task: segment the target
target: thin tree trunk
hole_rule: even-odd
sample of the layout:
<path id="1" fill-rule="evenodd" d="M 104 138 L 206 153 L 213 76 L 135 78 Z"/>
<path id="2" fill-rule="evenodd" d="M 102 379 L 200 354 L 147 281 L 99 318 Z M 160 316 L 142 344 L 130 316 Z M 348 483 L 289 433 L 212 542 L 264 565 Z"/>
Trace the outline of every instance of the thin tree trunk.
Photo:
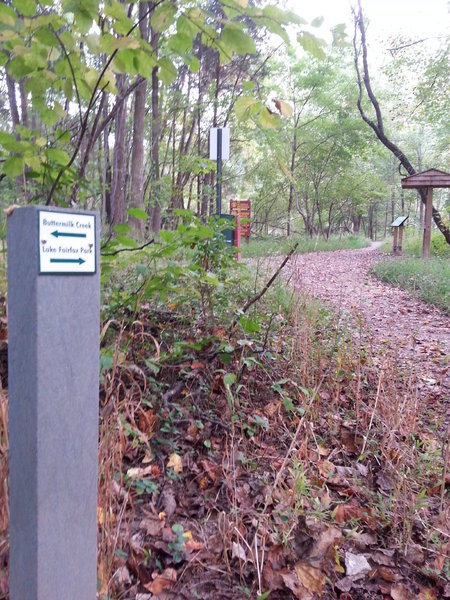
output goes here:
<path id="1" fill-rule="evenodd" d="M 152 159 L 152 169 L 154 181 L 153 190 L 154 190 L 153 199 L 152 224 L 152 232 L 159 233 L 161 226 L 161 213 L 160 190 L 159 141 L 160 126 L 159 107 L 159 82 L 157 74 L 158 67 L 154 67 L 152 71 L 152 149 L 151 153 Z M 159 34 L 152 34 L 152 38 L 159 37 Z"/>
<path id="2" fill-rule="evenodd" d="M 111 215 L 110 226 L 126 222 L 125 179 L 125 165 L 126 153 L 125 149 L 126 127 L 126 102 L 123 102 L 118 108 L 115 119 L 115 136 L 111 198 Z M 125 75 L 121 74 L 117 76 L 117 87 L 119 95 L 123 92 L 125 85 Z"/>
<path id="3" fill-rule="evenodd" d="M 144 209 L 144 147 L 146 104 L 147 82 L 145 79 L 135 90 L 134 102 L 133 133 L 131 167 L 131 186 L 129 202 L 130 207 Z M 148 20 L 146 14 L 148 10 L 148 6 L 147 2 L 140 1 L 139 6 L 139 28 L 142 40 L 147 40 L 148 34 Z M 145 220 L 130 217 L 129 222 L 138 236 L 142 238 L 145 230 Z"/>

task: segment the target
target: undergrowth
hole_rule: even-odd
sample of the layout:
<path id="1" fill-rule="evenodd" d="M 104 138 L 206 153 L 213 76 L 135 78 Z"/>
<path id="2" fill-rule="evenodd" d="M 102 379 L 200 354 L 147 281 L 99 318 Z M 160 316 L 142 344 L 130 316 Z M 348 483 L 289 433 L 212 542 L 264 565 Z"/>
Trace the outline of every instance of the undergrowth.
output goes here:
<path id="1" fill-rule="evenodd" d="M 431 258 L 426 260 L 422 259 L 422 236 L 417 235 L 414 230 L 406 228 L 403 240 L 401 257 L 392 257 L 376 264 L 372 271 L 378 278 L 382 280 L 407 290 L 424 301 L 435 305 L 446 314 L 450 314 L 450 247 L 440 233 L 433 232 L 431 243 Z M 392 247 L 390 242 L 385 242 L 381 249 L 385 252 L 390 252 Z"/>
<path id="2" fill-rule="evenodd" d="M 418 258 L 422 257 L 422 251 L 423 235 L 417 233 L 416 229 L 405 227 L 402 242 L 402 254 L 410 257 L 414 257 Z M 441 233 L 436 231 L 432 231 L 430 250 L 432 257 L 439 258 L 450 258 L 450 246 L 446 243 L 445 239 Z M 392 238 L 390 237 L 386 239 L 381 247 L 381 251 L 388 253 L 392 252 Z"/>
<path id="3" fill-rule="evenodd" d="M 402 258 L 384 260 L 374 266 L 373 273 L 382 280 L 407 290 L 426 302 L 434 304 L 446 314 L 450 314 L 450 263 L 449 259 L 431 258 L 426 260 L 419 258 L 402 257 Z"/>
<path id="4" fill-rule="evenodd" d="M 184 213 L 179 228 L 130 256 L 117 241 L 104 248 L 101 349 L 98 544 L 98 599 L 120 600 L 164 594 L 179 598 L 338 598 L 349 553 L 363 553 L 371 559 L 372 576 L 354 583 L 364 598 L 366 584 L 379 599 L 394 582 L 400 590 L 442 592 L 450 566 L 445 556 L 445 524 L 449 508 L 446 492 L 445 452 L 441 416 L 419 401 L 414 373 L 401 373 L 393 360 L 373 361 L 366 348 L 359 346 L 339 324 L 339 316 L 303 298 L 277 280 L 259 301 L 249 302 L 267 281 L 237 264 L 225 248 L 217 224 L 201 224 Z M 5 410 L 0 411 L 0 476 L 6 474 Z M 0 582 L 8 564 L 1 546 Z M 6 505 L 5 488 L 0 489 L 0 507 Z"/>

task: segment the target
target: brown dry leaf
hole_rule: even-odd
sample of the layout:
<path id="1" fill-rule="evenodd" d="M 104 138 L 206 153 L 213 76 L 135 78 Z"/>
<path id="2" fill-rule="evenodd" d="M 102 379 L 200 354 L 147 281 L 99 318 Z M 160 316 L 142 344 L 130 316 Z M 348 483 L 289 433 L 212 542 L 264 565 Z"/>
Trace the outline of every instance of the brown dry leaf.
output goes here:
<path id="1" fill-rule="evenodd" d="M 320 474 L 324 479 L 328 479 L 331 475 L 332 476 L 335 471 L 335 466 L 330 461 L 326 460 L 322 461 L 318 461 L 318 469 Z"/>
<path id="2" fill-rule="evenodd" d="M 204 369 L 204 363 L 199 361 L 200 362 L 192 362 L 191 367 L 191 369 L 195 370 L 196 369 Z"/>
<path id="3" fill-rule="evenodd" d="M 120 566 L 116 571 L 113 576 L 114 581 L 117 585 L 122 586 L 127 586 L 131 585 L 131 579 L 129 571 L 127 567 L 125 566 Z"/>
<path id="4" fill-rule="evenodd" d="M 142 464 L 149 464 L 152 460 L 152 453 L 150 449 L 147 449 L 145 452 L 144 458 L 142 460 Z"/>
<path id="5" fill-rule="evenodd" d="M 292 591 L 295 597 L 300 600 L 313 600 L 314 596 L 301 584 L 296 573 L 282 573 L 281 576 L 285 585 L 288 589 Z"/>
<path id="6" fill-rule="evenodd" d="M 360 522 L 366 523 L 368 527 L 372 529 L 376 527 L 375 519 L 373 517 L 369 508 L 361 507 L 357 505 L 348 503 L 350 504 L 342 504 L 338 506 L 334 514 L 334 518 L 337 523 L 341 524 L 357 518 Z"/>
<path id="7" fill-rule="evenodd" d="M 312 549 L 308 558 L 308 562 L 314 566 L 318 566 L 328 559 L 332 559 L 334 555 L 334 548 L 339 543 L 342 538 L 342 534 L 341 530 L 332 526 L 319 533 L 317 540 Z"/>
<path id="8" fill-rule="evenodd" d="M 295 565 L 295 570 L 302 585 L 311 592 L 314 592 L 320 595 L 322 592 L 326 582 L 325 574 L 320 570 L 312 566 L 311 564 L 301 561 Z"/>
<path id="9" fill-rule="evenodd" d="M 359 449 L 357 443 L 357 437 L 355 432 L 347 428 L 342 427 L 341 432 L 341 438 L 342 444 L 349 453 L 354 454 L 359 454 Z"/>
<path id="10" fill-rule="evenodd" d="M 398 581 L 401 577 L 401 575 L 386 567 L 379 567 L 376 572 L 378 576 L 379 576 L 384 580 L 388 582 L 394 582 Z"/>
<path id="11" fill-rule="evenodd" d="M 127 475 L 131 480 L 140 479 L 144 478 L 150 475 L 153 476 L 159 476 L 159 469 L 157 466 L 149 465 L 149 466 L 142 468 L 141 467 L 131 468 L 127 470 Z"/>
<path id="12" fill-rule="evenodd" d="M 203 545 L 202 543 L 195 540 L 194 539 L 190 530 L 188 530 L 183 533 L 183 537 L 188 539 L 187 540 L 184 544 L 184 547 L 187 552 L 191 552 L 196 551 L 203 549 Z"/>
<path id="13" fill-rule="evenodd" d="M 163 591 L 171 589 L 174 585 L 177 579 L 177 573 L 175 569 L 171 568 L 166 568 L 161 575 L 157 575 L 153 582 L 142 586 L 156 596 L 160 595 Z"/>
<path id="14" fill-rule="evenodd" d="M 158 518 L 159 517 L 153 516 L 149 516 L 149 517 L 142 519 L 139 525 L 139 528 L 146 531 L 146 534 L 152 536 L 157 536 L 161 531 L 165 523 Z"/>
<path id="15" fill-rule="evenodd" d="M 410 600 L 416 596 L 410 589 L 402 584 L 396 584 L 391 587 L 390 595 L 393 600 Z"/>
<path id="16" fill-rule="evenodd" d="M 98 567 L 98 573 L 97 577 L 100 583 L 99 590 L 99 594 L 104 594 L 105 596 L 108 592 L 108 575 L 107 568 L 103 560 L 102 559 Z"/>
<path id="17" fill-rule="evenodd" d="M 152 409 L 147 411 L 143 411 L 139 414 L 138 425 L 139 430 L 150 437 L 152 436 L 157 428 L 158 424 L 158 417 L 154 413 Z"/>
<path id="18" fill-rule="evenodd" d="M 277 401 L 273 402 L 270 402 L 265 406 L 263 410 L 264 414 L 268 417 L 272 417 L 280 411 L 282 405 L 282 401 Z"/>
<path id="19" fill-rule="evenodd" d="M 174 472 L 177 474 L 181 473 L 183 470 L 182 459 L 177 453 L 173 453 L 169 456 L 169 460 L 167 464 L 167 468 L 173 468 Z"/>
<path id="20" fill-rule="evenodd" d="M 213 461 L 208 459 L 204 459 L 198 462 L 201 465 L 211 481 L 215 484 L 214 485 L 218 484 L 222 478 L 222 474 L 221 470 L 217 464 Z"/>
<path id="21" fill-rule="evenodd" d="M 331 450 L 322 445 L 318 445 L 318 452 L 320 456 L 327 456 L 330 454 Z"/>

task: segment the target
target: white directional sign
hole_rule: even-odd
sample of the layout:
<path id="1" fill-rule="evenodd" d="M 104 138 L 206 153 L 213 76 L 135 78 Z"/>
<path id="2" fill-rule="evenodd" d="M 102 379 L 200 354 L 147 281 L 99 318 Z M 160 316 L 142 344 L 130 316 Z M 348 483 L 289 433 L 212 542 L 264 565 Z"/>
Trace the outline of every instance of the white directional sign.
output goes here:
<path id="1" fill-rule="evenodd" d="M 222 160 L 229 160 L 230 154 L 230 127 L 226 127 L 222 128 L 210 128 L 210 154 L 209 158 L 212 160 L 217 160 L 218 150 L 218 130 L 221 130 L 222 139 L 221 152 L 222 156 Z"/>
<path id="2" fill-rule="evenodd" d="M 39 273 L 46 273 L 87 274 L 96 272 L 95 221 L 95 216 L 77 213 L 62 212 L 39 210 L 39 233 L 38 237 L 39 249 Z"/>

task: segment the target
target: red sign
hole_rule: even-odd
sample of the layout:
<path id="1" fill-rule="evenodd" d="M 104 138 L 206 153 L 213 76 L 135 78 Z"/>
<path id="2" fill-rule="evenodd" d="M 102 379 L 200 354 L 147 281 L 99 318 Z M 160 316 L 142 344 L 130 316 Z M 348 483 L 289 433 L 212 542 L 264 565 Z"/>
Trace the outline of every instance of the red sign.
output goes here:
<path id="1" fill-rule="evenodd" d="M 250 235 L 250 221 L 249 221 L 251 213 L 251 200 L 230 200 L 230 214 L 234 216 L 238 216 L 242 219 L 246 219 L 248 221 L 240 225 L 241 232 L 242 236 L 246 237 L 248 242 Z"/>

